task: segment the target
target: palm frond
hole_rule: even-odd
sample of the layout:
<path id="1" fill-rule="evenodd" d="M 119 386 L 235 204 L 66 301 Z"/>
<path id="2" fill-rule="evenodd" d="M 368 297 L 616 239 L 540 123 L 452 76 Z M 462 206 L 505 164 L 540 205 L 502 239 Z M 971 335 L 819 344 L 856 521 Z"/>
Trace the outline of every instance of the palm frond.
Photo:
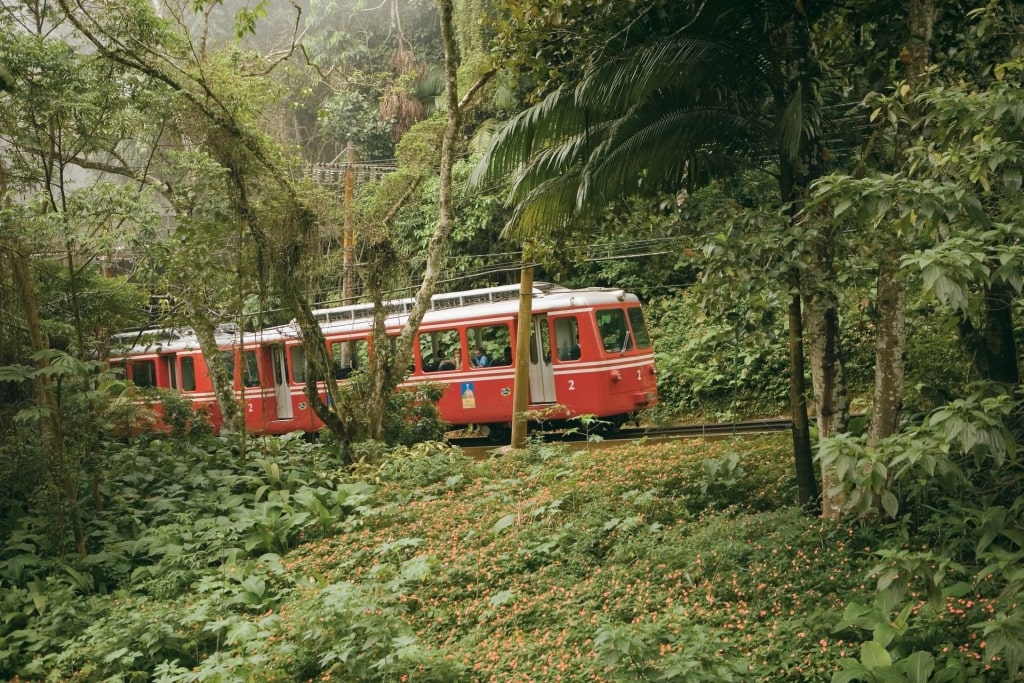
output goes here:
<path id="1" fill-rule="evenodd" d="M 476 186 L 516 172 L 537 151 L 560 143 L 565 138 L 575 136 L 585 121 L 585 114 L 574 105 L 572 92 L 565 88 L 553 92 L 539 103 L 521 112 L 505 124 L 492 136 L 490 145 L 471 175 L 470 182 Z"/>
<path id="2" fill-rule="evenodd" d="M 503 237 L 519 240 L 536 235 L 555 231 L 566 226 L 580 214 L 576 201 L 580 178 L 578 170 L 550 178 L 534 187 L 522 200 L 516 203 L 513 213 L 503 232 Z"/>
<path id="3" fill-rule="evenodd" d="M 589 70 L 575 88 L 563 87 L 509 121 L 494 135 L 472 181 L 512 176 L 510 200 L 515 212 L 506 232 L 511 235 L 558 228 L 622 196 L 679 188 L 683 182 L 715 164 L 745 160 L 747 165 L 762 166 L 770 160 L 796 159 L 805 143 L 822 129 L 821 111 L 812 82 L 792 93 L 784 41 L 779 41 L 779 28 L 794 20 L 793 7 L 787 0 L 705 0 L 704 12 L 674 34 L 656 36 Z"/>
<path id="4" fill-rule="evenodd" d="M 588 131 L 584 131 L 573 137 L 565 140 L 560 144 L 539 151 L 520 167 L 512 182 L 509 202 L 523 201 L 537 187 L 549 179 L 568 173 L 574 168 L 578 170 L 588 157 L 588 150 L 592 145 L 594 139 L 601 139 L 603 129 L 609 124 L 606 123 Z"/>
<path id="5" fill-rule="evenodd" d="M 764 162 L 772 156 L 764 144 L 766 130 L 761 120 L 743 115 L 731 109 L 709 107 L 665 109 L 651 104 L 648 111 L 637 110 L 632 117 L 620 121 L 603 144 L 591 155 L 583 172 L 578 203 L 604 202 L 626 194 L 678 189 L 689 171 L 688 165 L 694 158 L 720 156 L 744 158 L 752 165 Z"/>
<path id="6" fill-rule="evenodd" d="M 634 49 L 620 59 L 596 68 L 582 80 L 576 90 L 577 105 L 604 111 L 618 112 L 628 105 L 663 90 L 690 93 L 694 97 L 711 90 L 748 92 L 760 82 L 763 90 L 771 77 L 771 67 L 755 46 L 742 43 L 728 43 L 716 40 L 683 36 Z"/>

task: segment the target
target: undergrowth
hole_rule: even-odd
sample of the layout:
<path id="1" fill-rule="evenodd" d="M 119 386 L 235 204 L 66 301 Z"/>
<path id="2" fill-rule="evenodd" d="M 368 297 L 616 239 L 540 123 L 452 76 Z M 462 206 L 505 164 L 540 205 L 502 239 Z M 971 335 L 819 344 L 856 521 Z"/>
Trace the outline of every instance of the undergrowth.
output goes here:
<path id="1" fill-rule="evenodd" d="M 90 548 L 85 557 L 48 558 L 28 508 L 6 524 L 7 541 L 0 559 L 0 677 L 25 681 L 638 681 L 876 681 L 1007 680 L 1016 674 L 1012 650 L 986 651 L 986 634 L 1018 624 L 1017 608 L 999 600 L 1007 584 L 987 580 L 998 570 L 976 564 L 969 552 L 950 559 L 936 545 L 909 536 L 906 522 L 824 523 L 795 506 L 789 442 L 777 436 L 732 441 L 675 443 L 575 450 L 548 444 L 476 462 L 444 444 L 426 443 L 398 450 L 379 463 L 343 470 L 331 447 L 294 438 L 257 440 L 245 454 L 227 440 L 160 440 L 108 449 L 103 511 L 88 518 Z M 1005 533 L 995 543 L 1012 552 Z"/>

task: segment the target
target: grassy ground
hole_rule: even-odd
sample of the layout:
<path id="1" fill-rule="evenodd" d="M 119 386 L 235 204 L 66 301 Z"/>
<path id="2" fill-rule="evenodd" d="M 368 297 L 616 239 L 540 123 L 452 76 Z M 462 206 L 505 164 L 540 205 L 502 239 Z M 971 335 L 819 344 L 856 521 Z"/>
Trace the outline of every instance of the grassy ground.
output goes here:
<path id="1" fill-rule="evenodd" d="M 544 446 L 484 463 L 442 467 L 432 477 L 427 460 L 385 484 L 380 495 L 398 503 L 354 531 L 304 547 L 286 558 L 290 570 L 317 574 L 325 583 L 348 582 L 376 586 L 378 600 L 400 607 L 407 634 L 467 680 L 508 681 L 592 681 L 653 679 L 694 680 L 828 680 L 840 659 L 858 651 L 841 625 L 844 608 L 851 599 L 872 602 L 866 574 L 875 561 L 852 529 L 829 526 L 795 508 L 788 438 L 774 437 L 731 442 L 687 442 L 572 453 Z M 306 613 L 283 609 L 282 618 L 300 630 Z M 381 578 L 401 576 L 415 566 L 415 579 L 390 584 Z"/>
<path id="2" fill-rule="evenodd" d="M 3 595 L 6 630 L 0 630 L 0 650 L 9 654 L 0 671 L 20 673 L 20 680 L 204 682 L 263 681 L 830 681 L 989 681 L 989 667 L 976 623 L 996 612 L 997 602 L 973 589 L 948 593 L 935 603 L 903 576 L 910 589 L 898 605 L 876 597 L 880 577 L 896 586 L 892 562 L 931 556 L 927 548 L 897 539 L 907 551 L 887 564 L 877 553 L 881 527 L 826 523 L 796 507 L 789 436 L 777 435 L 726 441 L 692 441 L 571 451 L 562 446 L 541 444 L 480 462 L 439 444 L 421 444 L 355 474 L 338 468 L 325 446 L 289 440 L 261 440 L 258 454 L 241 459 L 229 449 L 193 448 L 158 442 L 127 452 L 105 528 L 106 549 L 81 566 L 77 589 L 57 567 L 45 584 L 34 580 Z M 122 578 L 105 594 L 81 573 L 103 569 Z"/>

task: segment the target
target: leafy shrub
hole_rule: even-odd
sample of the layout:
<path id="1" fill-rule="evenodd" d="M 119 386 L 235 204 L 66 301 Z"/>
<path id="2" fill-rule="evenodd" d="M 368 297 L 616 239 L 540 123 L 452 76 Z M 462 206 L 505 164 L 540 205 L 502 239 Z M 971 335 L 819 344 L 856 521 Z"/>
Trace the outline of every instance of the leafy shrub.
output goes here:
<path id="1" fill-rule="evenodd" d="M 996 387 L 978 386 L 972 394 L 930 411 L 919 425 L 870 446 L 862 438 L 838 437 L 822 442 L 820 457 L 836 473 L 836 486 L 832 493 L 844 499 L 847 509 L 865 519 L 882 513 L 895 521 L 880 527 L 874 553 L 880 561 L 873 570 L 878 594 L 874 611 L 866 608 L 846 619 L 850 624 L 872 630 L 872 645 L 864 645 L 860 658 L 843 661 L 844 680 L 871 680 L 890 671 L 902 677 L 907 667 L 925 667 L 943 681 L 983 674 L 1014 681 L 1024 670 L 1024 611 L 1019 606 L 1024 595 L 1024 576 L 1011 567 L 1024 556 L 1024 477 L 1020 470 L 1012 427 L 1022 405 Z M 969 615 L 971 620 L 950 629 L 949 614 Z M 984 653 L 977 652 L 974 647 L 979 631 L 984 635 Z M 895 629 L 879 630 L 884 623 L 897 624 Z M 953 655 L 953 645 L 969 656 Z"/>
<path id="2" fill-rule="evenodd" d="M 745 313 L 738 308 L 721 317 L 714 317 L 701 310 L 695 298 L 684 293 L 675 297 L 652 300 L 646 308 L 655 342 L 660 407 L 656 412 L 668 416 L 691 415 L 716 419 L 733 419 L 752 414 L 774 414 L 786 405 L 788 393 L 788 354 L 783 323 L 751 312 Z"/>

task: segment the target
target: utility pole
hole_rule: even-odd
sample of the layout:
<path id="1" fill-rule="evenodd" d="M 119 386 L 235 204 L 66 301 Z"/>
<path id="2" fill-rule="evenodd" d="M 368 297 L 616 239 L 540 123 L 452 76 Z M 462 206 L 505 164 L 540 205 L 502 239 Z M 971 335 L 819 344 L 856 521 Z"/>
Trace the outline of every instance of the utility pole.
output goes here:
<path id="1" fill-rule="evenodd" d="M 353 143 L 349 138 L 346 150 L 343 239 L 343 266 L 342 303 L 346 305 L 354 303 L 354 241 L 352 219 L 352 208 L 354 185 L 354 173 L 355 151 Z"/>
<path id="2" fill-rule="evenodd" d="M 531 341 L 533 281 L 534 277 L 533 267 L 524 248 L 519 298 L 519 309 L 516 342 L 512 430 L 510 446 L 515 449 L 524 447 L 526 442 L 527 424 L 526 412 L 528 407 L 530 390 L 529 383 L 530 339 Z"/>

